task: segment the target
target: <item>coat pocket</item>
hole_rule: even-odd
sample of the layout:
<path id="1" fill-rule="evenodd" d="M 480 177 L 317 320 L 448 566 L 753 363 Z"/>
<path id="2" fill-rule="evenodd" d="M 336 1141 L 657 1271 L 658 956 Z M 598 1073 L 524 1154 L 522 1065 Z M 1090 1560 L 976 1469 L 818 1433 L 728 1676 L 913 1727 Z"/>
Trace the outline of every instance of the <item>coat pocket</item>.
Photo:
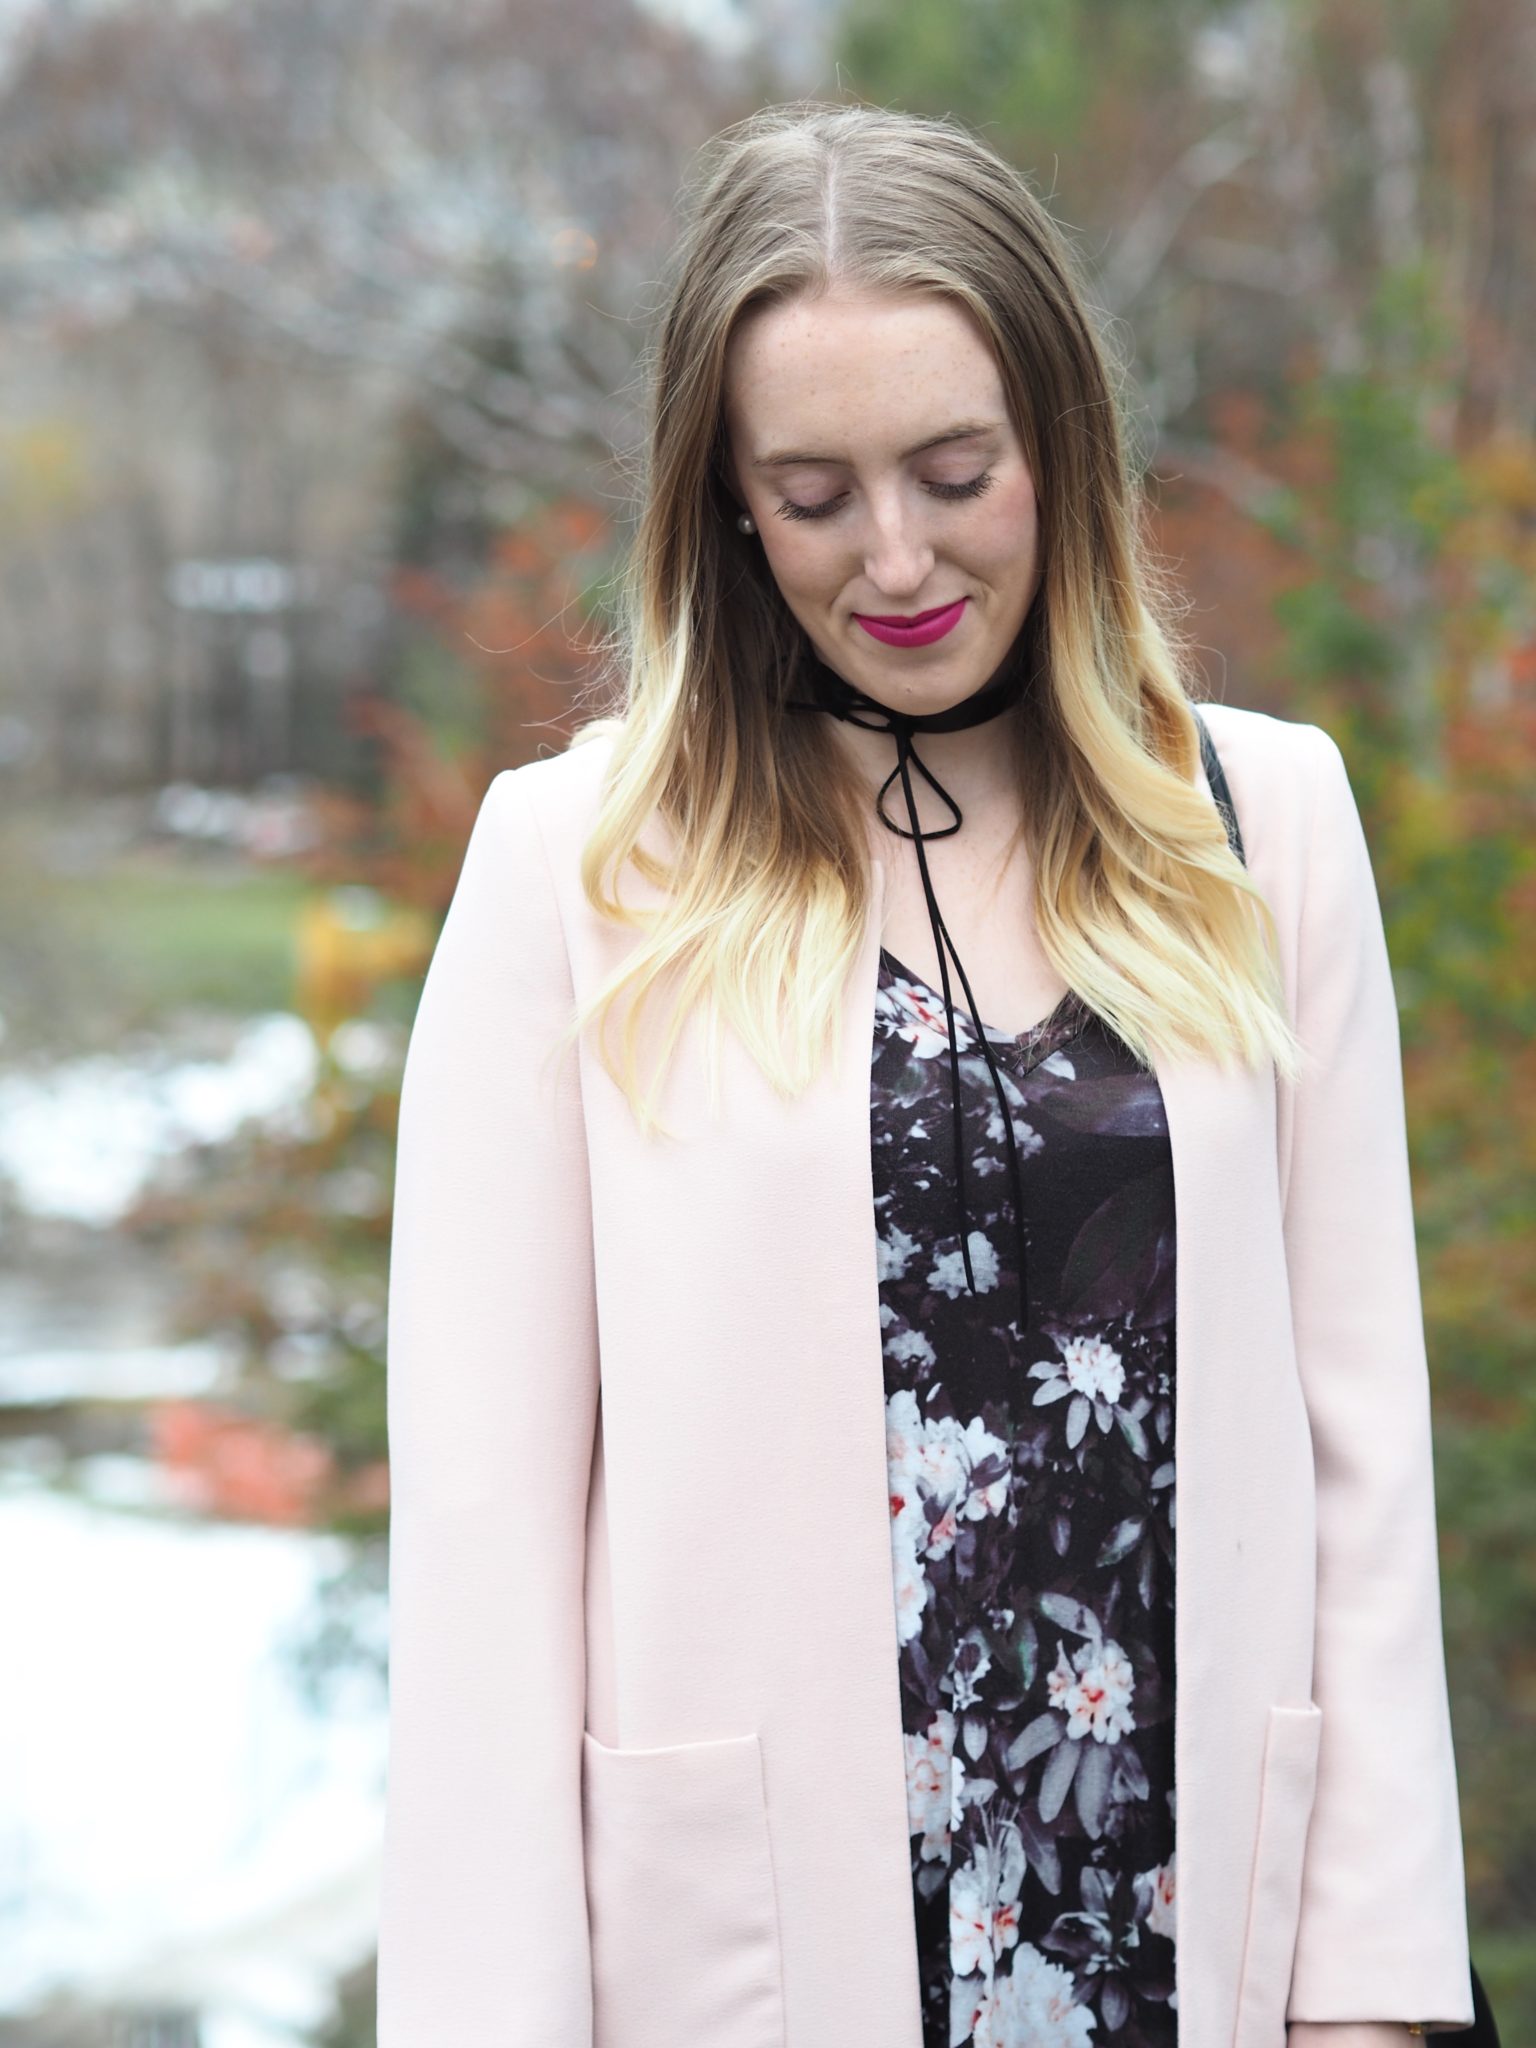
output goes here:
<path id="1" fill-rule="evenodd" d="M 1299 1922 L 1305 1845 L 1315 1796 L 1322 1711 L 1314 1702 L 1301 1705 L 1270 1705 L 1263 1762 L 1260 1801 L 1234 2048 L 1284 2048 L 1287 2032 L 1285 2019 Z"/>
<path id="2" fill-rule="evenodd" d="M 583 1810 L 596 2048 L 783 2048 L 785 2032 L 779 1927 L 760 1744 L 757 1733 L 643 1750 L 610 1747 L 583 1731 Z"/>

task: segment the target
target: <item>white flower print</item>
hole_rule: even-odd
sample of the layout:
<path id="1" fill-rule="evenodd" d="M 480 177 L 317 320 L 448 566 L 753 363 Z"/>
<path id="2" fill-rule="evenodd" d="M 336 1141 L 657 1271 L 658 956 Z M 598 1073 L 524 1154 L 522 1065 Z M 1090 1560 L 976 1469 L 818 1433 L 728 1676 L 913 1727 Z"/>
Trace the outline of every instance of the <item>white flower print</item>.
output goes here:
<path id="1" fill-rule="evenodd" d="M 918 1551 L 918 1535 L 922 1525 L 921 1504 L 915 1499 L 902 1504 L 898 1513 L 893 1499 L 892 1549 L 893 1589 L 899 1643 L 906 1644 L 918 1635 L 930 1590 Z"/>
<path id="2" fill-rule="evenodd" d="M 1090 1414 L 1096 1419 L 1101 1431 L 1107 1433 L 1114 1424 L 1114 1405 L 1126 1385 L 1122 1355 L 1099 1336 L 1079 1335 L 1061 1342 L 1061 1360 L 1039 1360 L 1028 1368 L 1027 1377 L 1043 1381 L 1034 1396 L 1034 1405 L 1043 1406 L 1071 1396 L 1065 1433 L 1068 1446 L 1075 1448 L 1085 1433 Z"/>
<path id="3" fill-rule="evenodd" d="M 951 1417 L 923 1418 L 913 1391 L 902 1387 L 887 1401 L 887 1454 L 892 1494 L 910 1495 L 920 1488 L 923 1496 L 949 1504 L 960 1500 L 966 1489 L 968 1470 L 963 1431 Z"/>
<path id="4" fill-rule="evenodd" d="M 1176 1939 L 1176 1875 L 1177 1853 L 1175 1849 L 1166 1862 L 1138 1875 L 1135 1880 L 1139 1896 L 1143 1885 L 1150 1891 L 1150 1901 L 1145 1917 L 1150 1932 Z"/>
<path id="5" fill-rule="evenodd" d="M 1006 1505 L 1008 1490 L 1008 1445 L 988 1429 L 978 1416 L 966 1425 L 962 1437 L 971 1476 L 984 1463 L 1002 1461 L 1003 1470 L 996 1477 L 979 1487 L 975 1485 L 973 1476 L 966 1492 L 961 1512 L 969 1519 L 978 1520 L 986 1515 L 1001 1513 Z"/>
<path id="6" fill-rule="evenodd" d="M 936 1363 L 936 1354 L 930 1341 L 924 1333 L 912 1328 L 897 1333 L 886 1341 L 884 1348 L 886 1355 L 897 1364 L 930 1367 Z"/>
<path id="7" fill-rule="evenodd" d="M 898 1465 L 903 1469 L 919 1454 L 926 1435 L 926 1425 L 919 1409 L 915 1393 L 907 1388 L 898 1388 L 886 1401 L 887 1458 L 894 1478 Z"/>
<path id="8" fill-rule="evenodd" d="M 951 1837 L 951 1761 L 954 1751 L 955 1717 L 948 1709 L 940 1709 L 929 1722 L 925 1735 L 904 1735 L 909 1833 L 922 1836 L 920 1851 L 923 1860 L 936 1861 L 948 1857 Z"/>
<path id="9" fill-rule="evenodd" d="M 960 2048 L 974 2040 L 976 2028 L 984 2023 L 984 2017 L 995 2004 L 995 1994 L 987 1977 L 957 1976 L 952 1970 L 950 1980 L 949 2017 L 949 2048 Z"/>
<path id="10" fill-rule="evenodd" d="M 932 1418 L 927 1424 L 919 1456 L 920 1479 L 930 1497 L 956 1507 L 965 1497 L 969 1488 L 969 1458 L 966 1451 L 964 1431 L 955 1419 L 947 1416 Z"/>
<path id="11" fill-rule="evenodd" d="M 994 1479 L 978 1487 L 972 1483 L 973 1468 L 985 1460 L 1006 1457 L 1006 1446 L 976 1418 L 961 1432 L 953 1421 L 945 1417 L 934 1425 L 920 1470 L 920 1480 L 930 1497 L 944 1502 L 943 1512 L 927 1531 L 926 1556 L 935 1560 L 947 1554 L 956 1540 L 959 1519 L 976 1520 L 1003 1512 L 1007 1499 L 1008 1475 L 1006 1469 Z M 926 1474 L 933 1474 L 933 1484 L 926 1484 Z"/>
<path id="12" fill-rule="evenodd" d="M 904 1278 L 907 1263 L 917 1248 L 916 1240 L 898 1226 L 893 1226 L 890 1238 L 877 1237 L 878 1279 L 883 1280 Z"/>
<path id="13" fill-rule="evenodd" d="M 1048 1958 L 1029 1942 L 1019 1944 L 1008 1971 L 981 1992 L 963 1987 L 973 2010 L 966 2023 L 968 2031 L 958 2032 L 955 2022 L 961 2015 L 951 2009 L 951 2048 L 971 2040 L 977 2048 L 1089 2048 L 1096 2021 L 1092 2008 L 1073 1999 L 1073 1973 Z"/>
<path id="14" fill-rule="evenodd" d="M 1046 1679 L 1051 1704 L 1067 1714 L 1067 1735 L 1079 1741 L 1091 1733 L 1098 1742 L 1114 1742 L 1137 1726 L 1129 1706 L 1134 1686 L 1134 1670 L 1118 1642 L 1084 1642 L 1068 1665 L 1064 1645 L 1058 1644 L 1056 1663 Z"/>
<path id="15" fill-rule="evenodd" d="M 957 1535 L 958 1517 L 954 1504 L 950 1504 L 928 1530 L 924 1554 L 929 1560 L 937 1561 L 948 1555 L 954 1544 Z"/>
<path id="16" fill-rule="evenodd" d="M 1064 1643 L 1058 1643 L 1056 1661 L 1046 1678 L 1047 1694 L 1051 1705 L 1065 1711 L 1066 1696 L 1076 1686 L 1077 1678 L 1068 1659 Z"/>
<path id="17" fill-rule="evenodd" d="M 1033 1126 L 1019 1117 L 1011 1118 L 1016 1147 L 1021 1160 L 1032 1156 L 1043 1149 L 1043 1140 Z M 1001 1113 L 995 1101 L 986 1129 L 986 1136 L 991 1144 L 1001 1147 L 1004 1140 L 1004 1129 Z"/>
<path id="18" fill-rule="evenodd" d="M 990 1974 L 998 1959 L 1018 1941 L 1019 1899 L 1026 1867 L 1023 1851 L 1016 1829 L 1008 1828 L 999 1840 L 978 1842 L 971 1860 L 952 1872 L 950 1884 L 950 1964 L 956 1975 L 967 1976 L 982 1968 Z"/>
<path id="19" fill-rule="evenodd" d="M 921 1580 L 922 1559 L 938 1560 L 953 1547 L 960 1517 L 976 1520 L 1003 1511 L 1008 1497 L 1007 1446 L 976 1417 L 963 1427 L 952 1417 L 923 1418 L 911 1388 L 901 1388 L 887 1400 L 887 1469 L 894 1537 L 912 1546 L 910 1560 L 905 1549 L 896 1550 L 898 1609 L 910 1622 L 903 1640 L 910 1640 L 927 1598 Z M 980 1486 L 973 1485 L 973 1471 L 988 1460 L 1003 1462 L 1003 1471 Z M 939 1502 L 942 1513 L 930 1524 L 924 1503 Z"/>
<path id="20" fill-rule="evenodd" d="M 978 1652 L 972 1669 L 955 1668 L 946 1682 L 952 1693 L 956 1709 L 962 1712 L 968 1708 L 982 1704 L 984 1696 L 980 1689 L 981 1683 L 990 1669 L 992 1661 L 985 1637 L 979 1630 L 973 1629 L 966 1632 L 956 1649 L 973 1644 Z"/>
<path id="21" fill-rule="evenodd" d="M 1100 1337 L 1085 1336 L 1070 1338 L 1063 1347 L 1067 1377 L 1074 1390 L 1111 1401 L 1118 1399 L 1125 1383 L 1121 1355 Z"/>
<path id="22" fill-rule="evenodd" d="M 934 993 L 900 976 L 895 976 L 889 987 L 901 1008 L 894 1026 L 894 1034 L 910 1043 L 915 1057 L 925 1059 L 949 1052 L 949 1035 L 944 1007 Z M 975 1039 L 965 1015 L 956 1010 L 954 1017 L 956 1048 L 963 1054 L 974 1045 Z"/>
<path id="23" fill-rule="evenodd" d="M 967 1235 L 977 1293 L 987 1292 L 999 1284 L 999 1267 L 996 1251 L 983 1231 L 974 1228 Z M 955 1251 L 938 1256 L 927 1278 L 928 1287 L 943 1292 L 953 1299 L 968 1291 L 962 1252 L 957 1246 Z"/>
<path id="24" fill-rule="evenodd" d="M 927 1523 L 919 1474 L 927 1431 L 911 1390 L 901 1389 L 887 1401 L 887 1459 L 889 1506 L 892 1522 L 893 1588 L 899 1641 L 906 1644 L 918 1634 L 930 1592 L 919 1555 L 919 1545 L 927 1541 Z"/>

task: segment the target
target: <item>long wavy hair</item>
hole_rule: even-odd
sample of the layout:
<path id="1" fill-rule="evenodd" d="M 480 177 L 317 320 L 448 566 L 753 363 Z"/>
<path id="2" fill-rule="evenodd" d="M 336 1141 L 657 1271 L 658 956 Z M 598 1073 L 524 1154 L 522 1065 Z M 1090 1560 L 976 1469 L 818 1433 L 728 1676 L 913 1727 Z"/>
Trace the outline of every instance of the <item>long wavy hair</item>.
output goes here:
<path id="1" fill-rule="evenodd" d="M 650 404 L 634 537 L 618 579 L 619 601 L 607 644 L 617 708 L 582 725 L 570 744 L 612 739 L 598 813 L 582 851 L 581 885 L 594 910 L 644 933 L 576 1015 L 572 1034 L 597 1017 L 600 1059 L 647 1131 L 658 1126 L 654 1095 L 692 1011 L 708 1013 L 714 1090 L 720 1025 L 728 1024 L 782 1096 L 804 1091 L 836 1048 L 843 997 L 872 902 L 870 796 L 828 725 L 784 710 L 803 673 L 808 646 L 756 543 L 738 531 L 727 469 L 724 390 L 727 343 L 749 310 L 841 287 L 944 295 L 969 311 L 992 348 L 1037 491 L 1041 577 L 1025 626 L 1034 681 L 1011 711 L 1023 834 L 1032 856 L 1040 944 L 1062 978 L 1151 1067 L 1154 1045 L 1298 1073 L 1301 1049 L 1285 1007 L 1274 916 L 1197 783 L 1194 669 L 1178 636 L 1179 605 L 1143 534 L 1144 501 L 1128 475 L 1117 386 L 1069 245 L 1017 171 L 957 123 L 864 106 L 810 101 L 765 109 L 718 134 L 697 159 L 658 322 L 644 362 Z M 666 984 L 675 996 L 649 1094 L 642 1097 L 636 1059 L 640 1007 Z M 661 893 L 643 908 L 622 901 L 617 880 L 628 863 Z M 606 1042 L 613 1006 L 628 991 L 621 1063 Z M 660 820 L 662 850 L 641 839 Z"/>

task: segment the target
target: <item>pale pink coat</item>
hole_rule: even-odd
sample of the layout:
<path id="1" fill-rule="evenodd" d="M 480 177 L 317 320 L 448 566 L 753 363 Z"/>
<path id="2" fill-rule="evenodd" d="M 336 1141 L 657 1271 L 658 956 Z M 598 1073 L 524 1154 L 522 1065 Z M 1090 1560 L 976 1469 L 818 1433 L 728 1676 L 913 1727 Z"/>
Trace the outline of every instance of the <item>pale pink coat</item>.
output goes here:
<path id="1" fill-rule="evenodd" d="M 601 739 L 495 777 L 475 825 L 411 1038 L 402 1099 L 387 1344 L 392 1488 L 391 1748 L 380 1941 L 380 2048 L 922 2048 L 893 1589 L 869 1120 L 870 1058 L 885 868 L 846 994 L 841 1060 L 800 1100 L 782 1100 L 731 1039 L 712 1116 L 700 1040 L 690 1028 L 661 1107 L 677 1138 L 645 1140 L 592 1051 L 554 1055 L 558 1027 L 635 939 L 588 909 L 577 870 L 611 744 Z M 1177 1198 L 1177 2001 L 1180 2048 L 1284 2048 L 1287 2020 L 1472 2019 L 1463 1860 L 1441 1628 L 1428 1389 L 1394 991 L 1368 848 L 1339 747 L 1316 726 L 1218 704 L 1203 707 L 1228 774 L 1252 870 L 1277 915 L 1293 1016 L 1318 1065 L 1301 1086 L 1187 1057 L 1159 1056 Z"/>

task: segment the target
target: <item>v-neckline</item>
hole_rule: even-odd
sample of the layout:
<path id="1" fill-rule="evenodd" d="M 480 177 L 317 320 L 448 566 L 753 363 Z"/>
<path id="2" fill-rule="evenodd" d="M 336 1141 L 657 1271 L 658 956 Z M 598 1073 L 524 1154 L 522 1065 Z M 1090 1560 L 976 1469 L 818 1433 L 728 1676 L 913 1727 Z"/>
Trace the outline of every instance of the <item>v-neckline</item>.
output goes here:
<path id="1" fill-rule="evenodd" d="M 975 1036 L 983 1029 L 989 1042 L 1023 1048 L 1030 1047 L 1056 1024 L 1063 1021 L 1081 1007 L 1075 991 L 1069 988 L 1051 1011 L 1032 1025 L 1016 1032 L 990 1026 L 979 1027 L 966 1008 L 957 1002 L 951 1005 L 955 1015 L 964 1020 Z M 931 998 L 941 1010 L 945 1007 L 943 995 L 882 945 L 879 949 L 880 958 L 893 973 Z"/>

